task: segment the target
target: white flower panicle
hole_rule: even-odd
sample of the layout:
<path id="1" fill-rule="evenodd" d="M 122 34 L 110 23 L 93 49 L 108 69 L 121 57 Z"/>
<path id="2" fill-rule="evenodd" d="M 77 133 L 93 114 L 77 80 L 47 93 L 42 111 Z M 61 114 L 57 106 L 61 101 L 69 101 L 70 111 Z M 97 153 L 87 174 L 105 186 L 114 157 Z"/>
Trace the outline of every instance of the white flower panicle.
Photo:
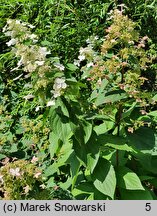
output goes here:
<path id="1" fill-rule="evenodd" d="M 30 30 L 29 32 L 29 28 L 34 29 L 32 28 L 36 27 L 30 24 L 24 23 L 19 20 L 8 19 L 7 22 L 7 23 L 4 27 L 2 31 L 3 31 L 6 36 L 10 36 L 13 40 L 14 39 L 18 37 L 19 39 L 19 41 L 27 40 L 28 39 L 32 39 L 32 40 L 34 43 L 37 42 L 37 37 L 38 39 L 37 35 L 33 34 L 31 34 Z M 25 32 L 25 34 L 22 33 Z"/>
<path id="2" fill-rule="evenodd" d="M 95 42 L 95 41 L 99 39 L 98 36 L 93 36 L 89 38 L 86 41 L 87 45 L 88 43 L 87 47 L 83 48 L 83 47 L 80 48 L 79 53 L 78 60 L 75 59 L 74 61 L 74 65 L 78 66 L 79 67 L 81 62 L 85 60 L 87 61 L 87 67 L 90 67 L 94 65 L 94 58 L 96 57 L 96 53 L 93 49 Z"/>
<path id="3" fill-rule="evenodd" d="M 52 68 L 56 67 L 55 68 L 62 72 L 66 68 L 62 65 L 57 57 L 51 58 L 53 60 L 47 60 L 47 55 L 51 54 L 51 52 L 45 47 L 41 47 L 36 44 L 38 37 L 33 32 L 32 34 L 30 30 L 34 28 L 34 26 L 30 24 L 24 23 L 19 20 L 16 20 L 8 19 L 6 26 L 4 26 L 3 31 L 5 35 L 11 37 L 11 38 L 7 43 L 8 47 L 12 47 L 12 51 L 19 60 L 17 64 L 17 67 L 12 69 L 11 72 L 16 71 L 14 70 L 18 70 L 21 66 L 23 70 L 24 71 L 28 73 L 25 77 L 30 77 L 32 73 L 36 73 L 38 79 L 34 86 L 35 89 L 46 88 L 46 87 L 51 81 L 48 80 L 47 76 L 44 75 L 51 71 L 51 67 L 50 63 L 54 64 L 53 65 Z M 55 98 L 59 97 L 63 92 L 63 90 L 68 86 L 65 82 L 65 78 L 56 78 L 52 87 L 51 93 L 53 93 L 52 99 L 48 101 L 46 106 L 51 106 L 55 105 Z M 31 93 L 23 97 L 26 101 L 27 100 L 34 98 L 34 95 Z M 78 61 L 83 61 L 81 60 L 85 59 L 85 54 L 81 54 L 81 51 L 80 53 L 80 60 Z M 31 44 L 30 45 L 23 43 L 27 40 L 31 40 Z M 41 106 L 37 106 L 35 110 L 38 112 Z M 14 81 L 20 78 L 22 74 L 14 79 Z"/>
<path id="4" fill-rule="evenodd" d="M 67 84 L 65 82 L 65 78 L 56 78 L 53 86 L 53 90 L 51 90 L 51 92 L 53 95 L 52 100 L 48 101 L 47 105 L 48 106 L 46 107 L 51 106 L 55 105 L 55 99 L 60 96 L 61 96 L 61 95 L 63 91 L 63 90 L 67 88 Z"/>
<path id="5" fill-rule="evenodd" d="M 12 46 L 17 45 L 11 50 L 15 53 L 16 57 L 20 57 L 20 60 L 18 61 L 16 70 L 21 66 L 23 65 L 24 66 L 23 70 L 27 72 L 31 72 L 35 71 L 39 66 L 45 65 L 44 64 L 46 60 L 46 55 L 50 54 L 51 52 L 46 49 L 48 48 L 44 47 L 40 47 L 36 45 L 30 45 L 32 46 L 25 45 L 22 43 L 26 40 L 31 39 L 33 43 L 36 43 L 38 38 L 37 35 L 33 34 L 29 31 L 29 28 L 34 28 L 34 26 L 30 24 L 23 23 L 19 20 L 13 20 L 9 19 L 7 22 L 7 24 L 3 29 L 4 34 L 11 37 L 11 40 L 5 44 L 9 45 L 7 46 Z"/>
<path id="6" fill-rule="evenodd" d="M 67 84 L 65 82 L 65 78 L 57 78 L 56 77 L 55 82 L 53 86 L 53 89 L 57 91 L 61 89 L 65 89 L 67 86 Z"/>

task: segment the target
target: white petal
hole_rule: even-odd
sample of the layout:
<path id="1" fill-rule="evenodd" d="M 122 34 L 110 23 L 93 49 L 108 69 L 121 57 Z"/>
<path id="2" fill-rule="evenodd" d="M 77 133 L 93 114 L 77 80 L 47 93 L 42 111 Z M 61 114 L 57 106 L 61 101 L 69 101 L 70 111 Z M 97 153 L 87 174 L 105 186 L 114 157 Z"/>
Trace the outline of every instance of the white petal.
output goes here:
<path id="1" fill-rule="evenodd" d="M 35 61 L 35 62 L 38 66 L 42 66 L 44 63 L 44 61 Z"/>
<path id="2" fill-rule="evenodd" d="M 17 41 L 17 40 L 13 38 L 14 39 L 12 39 L 8 42 L 6 43 L 8 46 L 15 45 Z"/>
<path id="3" fill-rule="evenodd" d="M 53 100 L 49 101 L 48 101 L 46 106 L 48 107 L 51 106 L 55 105 L 55 101 Z"/>
<path id="4" fill-rule="evenodd" d="M 27 94 L 29 95 L 22 97 L 27 100 L 28 100 L 32 98 L 33 98 L 35 97 L 31 94 Z"/>
<path id="5" fill-rule="evenodd" d="M 93 62 L 89 62 L 87 65 L 88 68 L 92 66 L 93 66 Z"/>
<path id="6" fill-rule="evenodd" d="M 81 62 L 82 61 L 85 59 L 85 55 L 79 55 L 78 58 Z"/>

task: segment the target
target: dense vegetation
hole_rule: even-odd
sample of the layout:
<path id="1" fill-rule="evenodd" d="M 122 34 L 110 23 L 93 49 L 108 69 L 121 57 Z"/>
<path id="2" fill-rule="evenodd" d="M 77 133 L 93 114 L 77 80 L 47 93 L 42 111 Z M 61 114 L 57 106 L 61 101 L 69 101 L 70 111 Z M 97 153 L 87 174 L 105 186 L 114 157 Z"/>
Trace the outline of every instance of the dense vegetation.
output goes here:
<path id="1" fill-rule="evenodd" d="M 66 0 L 1 0 L 0 7 L 0 43 L 1 47 L 0 64 L 0 199 L 84 199 L 88 200 L 105 199 L 153 199 L 157 200 L 157 112 L 156 108 L 157 94 L 156 72 L 157 68 L 157 34 L 155 30 L 157 26 L 157 0 L 141 0 L 137 1 L 131 0 Z"/>

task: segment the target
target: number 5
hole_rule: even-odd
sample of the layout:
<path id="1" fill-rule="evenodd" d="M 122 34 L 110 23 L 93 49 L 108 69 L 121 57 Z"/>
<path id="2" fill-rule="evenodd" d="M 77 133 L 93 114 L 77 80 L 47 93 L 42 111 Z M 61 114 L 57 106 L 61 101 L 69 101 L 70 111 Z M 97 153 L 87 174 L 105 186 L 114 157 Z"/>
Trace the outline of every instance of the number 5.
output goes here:
<path id="1" fill-rule="evenodd" d="M 146 203 L 145 208 L 146 211 L 150 211 L 151 209 L 151 203 Z"/>

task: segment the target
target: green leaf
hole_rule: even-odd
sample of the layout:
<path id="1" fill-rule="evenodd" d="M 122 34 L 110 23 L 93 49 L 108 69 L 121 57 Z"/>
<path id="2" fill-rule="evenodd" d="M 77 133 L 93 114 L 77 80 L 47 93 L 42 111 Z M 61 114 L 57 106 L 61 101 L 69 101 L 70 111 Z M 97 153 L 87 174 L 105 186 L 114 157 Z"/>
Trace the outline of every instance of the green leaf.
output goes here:
<path id="1" fill-rule="evenodd" d="M 89 196 L 90 195 L 93 193 L 94 189 L 93 184 L 89 182 L 82 182 L 84 183 L 80 183 L 77 187 L 72 190 L 72 195 L 77 199 L 87 199 Z"/>
<path id="2" fill-rule="evenodd" d="M 112 198 L 113 200 L 114 196 L 116 187 L 116 178 L 114 169 L 112 165 L 106 160 L 102 158 L 99 158 L 99 160 L 93 172 L 92 177 L 94 180 L 94 185 L 98 191 L 99 190 L 102 193 Z"/>
<path id="3" fill-rule="evenodd" d="M 68 63 L 67 66 L 70 71 L 76 71 L 78 68 L 76 65 Z"/>
<path id="4" fill-rule="evenodd" d="M 59 147 L 61 147 L 59 142 L 61 141 L 59 140 L 57 135 L 55 133 L 51 132 L 49 137 L 49 141 L 50 143 L 48 149 L 49 147 L 50 156 L 51 160 L 54 156 L 54 154 L 58 154 Z"/>
<path id="5" fill-rule="evenodd" d="M 86 165 L 87 161 L 87 148 L 86 144 L 90 138 L 92 133 L 92 124 L 91 124 L 84 120 L 80 120 L 78 123 L 78 125 L 71 126 L 73 129 L 74 130 L 73 145 L 75 152 L 78 158 L 82 160 Z"/>
<path id="6" fill-rule="evenodd" d="M 109 120 L 105 120 L 102 124 L 99 125 L 94 127 L 94 130 L 97 134 L 98 135 L 106 133 L 108 131 L 113 128 L 114 124 L 115 123 Z"/>
<path id="7" fill-rule="evenodd" d="M 45 169 L 44 176 L 48 177 L 49 176 L 53 175 L 54 173 L 58 171 L 58 168 L 68 163 L 67 162 L 67 161 L 70 156 L 73 152 L 72 148 L 71 150 L 66 149 L 68 150 L 67 151 L 62 153 L 64 154 L 60 157 L 59 157 L 57 161 L 56 161 L 51 165 Z"/>
<path id="8" fill-rule="evenodd" d="M 97 142 L 101 143 L 99 144 L 103 146 L 107 144 L 112 144 L 116 146 L 117 145 L 122 145 L 126 144 L 127 140 L 123 137 L 118 136 L 109 134 L 108 135 L 104 134 L 102 134 L 97 137 Z"/>
<path id="9" fill-rule="evenodd" d="M 134 102 L 130 108 L 128 110 L 123 113 L 122 114 L 122 119 L 126 118 L 126 117 L 130 116 L 130 115 L 136 106 L 137 102 Z"/>
<path id="10" fill-rule="evenodd" d="M 108 53 L 104 55 L 106 56 L 105 57 L 110 59 L 111 58 L 114 56 L 114 53 Z"/>
<path id="11" fill-rule="evenodd" d="M 152 100 L 157 101 L 157 93 L 152 99 Z"/>
<path id="12" fill-rule="evenodd" d="M 100 145 L 97 141 L 97 137 L 95 133 L 94 132 L 86 145 L 87 157 L 87 167 L 90 171 L 92 173 L 98 161 L 100 154 Z"/>
<path id="13" fill-rule="evenodd" d="M 114 90 L 116 91 L 112 91 L 107 94 L 106 95 L 102 93 L 98 95 L 97 100 L 96 98 L 95 105 L 97 106 L 101 105 L 105 103 L 113 103 L 119 101 L 123 99 L 126 99 L 127 98 L 127 94 L 123 91 L 119 90 Z"/>
<path id="14" fill-rule="evenodd" d="M 153 200 L 153 198 L 149 190 L 148 189 L 142 190 L 144 191 L 138 190 L 134 190 L 134 191 L 122 189 L 120 189 L 120 193 L 122 201 L 123 200 Z"/>
<path id="15" fill-rule="evenodd" d="M 41 45 L 44 46 L 51 46 L 52 45 L 51 42 L 50 42 L 46 40 L 42 41 L 41 40 Z"/>
<path id="16" fill-rule="evenodd" d="M 96 189 L 92 183 L 93 182 L 85 182 L 81 183 L 72 191 L 73 197 L 74 195 L 76 199 L 80 199 L 93 200 L 106 200 L 107 198 L 107 196 L 106 196 L 102 193 Z"/>
<path id="17" fill-rule="evenodd" d="M 65 190 L 69 190 L 67 189 L 71 186 L 72 182 L 72 178 L 70 177 L 68 177 L 67 181 L 63 183 L 64 182 L 60 182 L 59 184 L 59 188 L 60 187 Z"/>
<path id="18" fill-rule="evenodd" d="M 72 180 L 72 189 L 73 189 L 77 179 L 79 171 L 80 166 L 80 162 L 76 156 L 75 152 L 72 152 L 72 153 L 67 161 L 67 163 L 71 164 L 70 165 L 70 168 Z"/>
<path id="19" fill-rule="evenodd" d="M 73 136 L 72 138 L 73 142 L 73 146 L 76 156 L 85 164 L 87 164 L 87 155 L 86 144 L 85 146 L 84 142 L 80 142 Z"/>
<path id="20" fill-rule="evenodd" d="M 0 160 L 4 159 L 6 156 L 7 155 L 1 154 L 0 155 Z"/>
<path id="21" fill-rule="evenodd" d="M 52 187 L 56 186 L 56 184 L 54 178 L 55 177 L 53 177 L 49 178 L 49 180 L 47 182 L 47 186 L 48 188 L 52 188 Z"/>
<path id="22" fill-rule="evenodd" d="M 157 117 L 157 110 L 155 111 L 150 112 L 146 115 L 148 115 L 152 116 Z"/>
<path id="23" fill-rule="evenodd" d="M 108 143 L 104 145 L 107 146 L 108 146 L 118 150 L 130 152 L 136 152 L 134 149 L 126 144 L 122 144 L 118 145 L 118 144 L 117 144 Z"/>
<path id="24" fill-rule="evenodd" d="M 55 161 L 53 164 L 47 167 L 44 171 L 44 176 L 46 176 L 47 177 L 53 175 L 56 171 L 57 173 L 58 165 Z"/>
<path id="25" fill-rule="evenodd" d="M 157 174 L 157 165 L 156 167 L 157 161 L 157 156 L 152 156 L 151 154 L 139 152 L 138 154 L 135 154 L 136 158 L 137 158 L 141 165 L 145 172 L 146 171 L 150 173 L 151 171 L 153 174 Z"/>
<path id="26" fill-rule="evenodd" d="M 157 146 L 157 137 L 156 137 L 154 132 L 153 129 L 144 127 L 141 127 L 132 134 L 128 134 L 128 139 L 129 145 L 130 145 L 140 150 L 142 150 L 142 152 L 147 152 L 152 150 L 155 146 L 156 144 Z"/>
<path id="27" fill-rule="evenodd" d="M 84 134 L 84 142 L 87 143 L 90 138 L 90 137 L 92 133 L 92 124 L 91 124 L 88 122 L 84 120 L 83 122 L 82 120 L 82 124 L 85 136 Z"/>
<path id="28" fill-rule="evenodd" d="M 61 139 L 63 142 L 64 143 L 71 137 L 73 133 L 72 133 L 68 117 L 62 114 L 61 109 L 58 110 L 54 109 L 56 110 L 51 110 L 50 119 L 50 125 L 53 132 L 57 137 L 58 135 L 58 139 Z"/>
<path id="29" fill-rule="evenodd" d="M 117 176 L 118 186 L 125 189 L 130 190 L 144 190 L 144 189 L 139 178 L 136 173 L 133 172 L 133 171 L 126 167 L 119 167 L 117 170 Z"/>

